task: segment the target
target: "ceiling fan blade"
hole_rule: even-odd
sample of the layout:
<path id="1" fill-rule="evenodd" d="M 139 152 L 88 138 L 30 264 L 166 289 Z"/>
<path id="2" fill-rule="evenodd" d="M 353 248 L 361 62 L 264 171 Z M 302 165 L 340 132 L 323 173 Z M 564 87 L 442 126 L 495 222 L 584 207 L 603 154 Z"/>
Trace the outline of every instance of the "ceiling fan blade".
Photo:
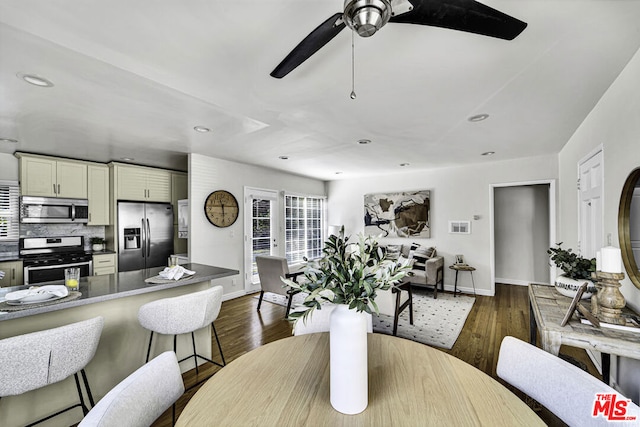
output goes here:
<path id="1" fill-rule="evenodd" d="M 343 13 L 341 12 L 330 17 L 315 29 L 296 46 L 270 74 L 272 77 L 281 78 L 285 76 L 309 58 L 336 36 L 339 32 L 345 28 L 345 23 L 341 20 Z"/>
<path id="2" fill-rule="evenodd" d="M 476 1 L 472 0 L 410 0 L 414 7 L 410 12 L 389 18 L 391 22 L 435 26 L 509 40 L 513 39 L 517 36 L 526 28 L 527 24 L 517 19 Z"/>

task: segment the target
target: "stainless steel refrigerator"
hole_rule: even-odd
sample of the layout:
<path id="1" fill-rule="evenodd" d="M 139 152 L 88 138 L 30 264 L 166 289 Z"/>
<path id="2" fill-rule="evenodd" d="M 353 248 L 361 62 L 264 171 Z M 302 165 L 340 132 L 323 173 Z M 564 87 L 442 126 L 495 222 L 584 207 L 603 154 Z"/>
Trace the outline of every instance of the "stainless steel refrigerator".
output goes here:
<path id="1" fill-rule="evenodd" d="M 164 203 L 118 202 L 118 239 L 119 243 L 118 254 L 118 271 L 128 271 L 163 266 L 167 265 L 167 259 L 173 252 L 173 212 L 171 204 Z"/>

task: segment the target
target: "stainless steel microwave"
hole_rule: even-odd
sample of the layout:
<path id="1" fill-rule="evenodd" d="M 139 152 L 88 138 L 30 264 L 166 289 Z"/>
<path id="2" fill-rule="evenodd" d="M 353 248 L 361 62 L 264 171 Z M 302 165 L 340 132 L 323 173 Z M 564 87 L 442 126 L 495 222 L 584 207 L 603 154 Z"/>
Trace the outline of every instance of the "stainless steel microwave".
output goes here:
<path id="1" fill-rule="evenodd" d="M 88 199 L 82 199 L 54 198 L 44 197 L 22 196 L 20 199 L 20 223 L 88 223 Z"/>

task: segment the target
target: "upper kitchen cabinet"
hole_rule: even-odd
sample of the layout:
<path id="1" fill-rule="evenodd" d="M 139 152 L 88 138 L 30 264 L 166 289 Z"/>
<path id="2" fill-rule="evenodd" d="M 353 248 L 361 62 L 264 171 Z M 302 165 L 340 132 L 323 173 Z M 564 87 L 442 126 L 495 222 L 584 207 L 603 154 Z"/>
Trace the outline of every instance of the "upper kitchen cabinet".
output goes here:
<path id="1" fill-rule="evenodd" d="M 109 198 L 109 169 L 107 165 L 90 164 L 87 166 L 88 178 L 88 194 L 89 212 L 88 225 L 110 225 Z"/>
<path id="2" fill-rule="evenodd" d="M 135 166 L 112 164 L 114 169 L 114 176 L 116 183 L 116 199 L 123 200 L 161 202 L 171 202 L 171 171 Z"/>
<path id="3" fill-rule="evenodd" d="M 19 159 L 21 195 L 48 197 L 77 198 L 87 199 L 87 165 L 83 162 L 67 160 L 60 160 L 51 158 L 27 155 L 20 153 L 15 154 Z"/>

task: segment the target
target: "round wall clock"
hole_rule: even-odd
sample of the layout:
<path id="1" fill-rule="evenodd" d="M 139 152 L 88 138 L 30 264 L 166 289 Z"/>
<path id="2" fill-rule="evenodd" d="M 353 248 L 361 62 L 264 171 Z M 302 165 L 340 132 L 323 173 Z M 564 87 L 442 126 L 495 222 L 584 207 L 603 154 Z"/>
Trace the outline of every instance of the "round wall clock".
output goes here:
<path id="1" fill-rule="evenodd" d="M 227 227 L 233 224 L 237 220 L 239 212 L 239 208 L 237 200 L 229 191 L 219 190 L 211 193 L 205 201 L 204 206 L 205 215 L 211 224 L 218 227 Z"/>

